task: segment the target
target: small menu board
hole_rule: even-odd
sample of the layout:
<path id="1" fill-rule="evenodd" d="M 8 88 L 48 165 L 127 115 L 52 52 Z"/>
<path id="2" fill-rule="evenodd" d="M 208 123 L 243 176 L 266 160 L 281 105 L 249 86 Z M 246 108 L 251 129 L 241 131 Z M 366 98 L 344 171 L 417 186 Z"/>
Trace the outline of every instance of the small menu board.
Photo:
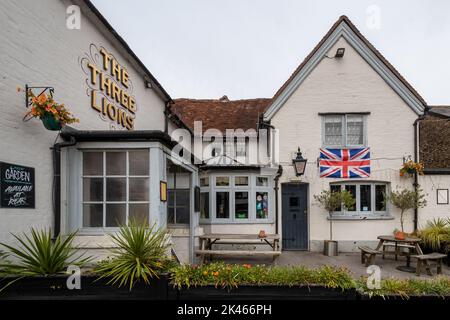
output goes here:
<path id="1" fill-rule="evenodd" d="M 0 162 L 0 207 L 5 208 L 35 208 L 35 169 L 33 168 L 10 163 Z"/>

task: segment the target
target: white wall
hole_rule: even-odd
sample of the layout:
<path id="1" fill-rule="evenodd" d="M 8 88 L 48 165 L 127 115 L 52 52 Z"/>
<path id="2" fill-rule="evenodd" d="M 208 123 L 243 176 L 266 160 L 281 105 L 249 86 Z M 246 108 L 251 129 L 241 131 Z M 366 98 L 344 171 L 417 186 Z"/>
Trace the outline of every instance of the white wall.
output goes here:
<path id="1" fill-rule="evenodd" d="M 368 145 L 371 149 L 371 176 L 369 180 L 390 181 L 392 189 L 398 186 L 412 186 L 412 179 L 399 177 L 398 171 L 402 164 L 402 156 L 414 154 L 413 123 L 418 116 L 409 107 L 344 39 L 340 38 L 336 44 L 329 50 L 328 55 L 333 56 L 338 47 L 346 47 L 345 56 L 341 59 L 323 59 L 274 116 L 271 124 L 279 129 L 280 159 L 284 169 L 280 182 L 287 182 L 295 177 L 291 163 L 293 155 L 299 145 L 308 162 L 305 175 L 301 180 L 310 184 L 309 194 L 310 202 L 309 218 L 310 224 L 310 237 L 312 245 L 329 238 L 329 226 L 326 212 L 315 203 L 312 195 L 319 194 L 321 190 L 329 188 L 329 183 L 337 179 L 319 179 L 319 170 L 316 163 L 321 145 L 321 118 L 318 113 L 333 112 L 371 112 L 367 117 Z M 343 242 L 366 241 L 375 241 L 378 235 L 392 233 L 394 229 L 399 227 L 399 215 L 397 209 L 389 208 L 395 220 L 354 221 L 334 221 L 334 238 Z M 412 231 L 412 212 L 409 212 L 405 231 Z M 279 212 L 281 217 L 281 202 L 280 200 Z"/>
<path id="2" fill-rule="evenodd" d="M 23 92 L 17 94 L 15 86 L 53 86 L 55 90 L 54 98 L 57 102 L 64 103 L 76 117 L 80 118 L 80 124 L 74 125 L 77 129 L 109 130 L 109 123 L 100 119 L 98 113 L 90 107 L 90 99 L 86 93 L 86 78 L 78 61 L 89 49 L 91 43 L 104 47 L 115 55 L 120 64 L 127 67 L 137 102 L 135 129 L 164 130 L 164 101 L 151 89 L 144 88 L 143 72 L 135 68 L 132 61 L 118 44 L 105 30 L 102 25 L 96 25 L 83 13 L 81 19 L 81 30 L 70 30 L 66 28 L 66 8 L 73 3 L 69 1 L 42 0 L 38 1 L 30 0 L 15 1 L 7 0 L 1 2 L 0 19 L 0 74 L 0 115 L 0 161 L 9 162 L 34 167 L 36 171 L 36 209 L 26 209 L 22 210 L 0 208 L 0 241 L 8 241 L 12 239 L 10 232 L 16 233 L 28 230 L 29 227 L 53 227 L 53 217 L 51 197 L 53 176 L 51 148 L 57 136 L 57 132 L 47 131 L 39 120 L 35 119 L 23 123 L 22 118 L 27 111 L 25 107 L 25 96 Z M 84 11 L 84 5 L 80 2 L 80 5 Z"/>

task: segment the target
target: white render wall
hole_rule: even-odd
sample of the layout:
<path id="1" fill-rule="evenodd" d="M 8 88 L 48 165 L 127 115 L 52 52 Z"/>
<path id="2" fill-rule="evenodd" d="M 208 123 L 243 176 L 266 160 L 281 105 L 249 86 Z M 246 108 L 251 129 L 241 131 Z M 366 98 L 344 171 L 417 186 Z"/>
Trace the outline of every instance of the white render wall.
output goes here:
<path id="1" fill-rule="evenodd" d="M 450 218 L 450 204 L 437 204 L 437 189 L 445 189 L 450 190 L 450 175 L 427 175 L 423 176 L 420 176 L 418 181 L 420 186 L 424 191 L 427 202 L 427 206 L 423 209 L 419 209 L 419 218 L 418 224 L 419 228 L 425 227 L 428 221 L 438 218 Z"/>
<path id="2" fill-rule="evenodd" d="M 306 174 L 301 181 L 309 183 L 309 214 L 311 249 L 319 250 L 319 243 L 329 237 L 329 225 L 326 212 L 313 200 L 313 195 L 319 194 L 321 190 L 329 188 L 329 183 L 338 179 L 321 179 L 316 161 L 318 157 L 322 139 L 321 118 L 318 113 L 335 112 L 371 112 L 367 117 L 367 140 L 371 153 L 371 176 L 369 180 L 377 180 L 390 182 L 393 189 L 397 186 L 412 186 L 413 178 L 400 178 L 398 171 L 402 164 L 402 156 L 414 155 L 413 124 L 417 116 L 410 108 L 342 37 L 327 53 L 332 57 L 338 47 L 346 47 L 345 56 L 341 59 L 323 59 L 274 116 L 271 123 L 279 130 L 280 158 L 284 171 L 279 183 L 292 181 L 295 176 L 291 163 L 294 153 L 299 145 L 307 161 Z M 378 235 L 391 234 L 395 228 L 400 228 L 399 212 L 391 207 L 389 209 L 395 220 L 334 221 L 334 239 L 340 241 L 349 250 L 353 250 L 358 242 L 376 241 Z M 411 232 L 413 228 L 412 211 L 407 213 L 405 231 Z M 280 200 L 279 213 L 281 220 L 281 202 Z"/>
<path id="3" fill-rule="evenodd" d="M 126 66 L 134 86 L 134 92 L 137 102 L 135 129 L 164 130 L 164 101 L 151 89 L 145 88 L 143 73 L 134 67 L 132 62 L 115 40 L 106 31 L 102 25 L 95 25 L 83 12 L 81 19 L 81 30 L 70 30 L 66 28 L 66 9 L 73 1 L 35 0 L 6 0 L 1 2 L 0 19 L 0 75 L 0 137 L 0 161 L 35 167 L 36 209 L 8 209 L 0 208 L 0 241 L 12 241 L 10 232 L 17 233 L 28 230 L 32 226 L 38 228 L 53 226 L 53 218 L 51 194 L 53 176 L 51 148 L 57 136 L 57 132 L 47 131 L 39 120 L 35 119 L 23 123 L 22 118 L 27 111 L 25 107 L 25 93 L 16 93 L 16 86 L 53 86 L 55 90 L 54 97 L 57 102 L 64 103 L 76 117 L 80 118 L 80 124 L 73 126 L 79 129 L 108 130 L 109 124 L 99 118 L 98 113 L 90 107 L 90 99 L 86 94 L 86 77 L 79 64 L 79 58 L 88 51 L 91 43 L 104 47 L 115 55 L 121 65 Z M 63 211 L 66 204 L 63 193 L 62 198 Z M 84 4 L 80 3 L 80 7 L 84 10 Z M 62 162 L 62 171 L 66 167 Z"/>

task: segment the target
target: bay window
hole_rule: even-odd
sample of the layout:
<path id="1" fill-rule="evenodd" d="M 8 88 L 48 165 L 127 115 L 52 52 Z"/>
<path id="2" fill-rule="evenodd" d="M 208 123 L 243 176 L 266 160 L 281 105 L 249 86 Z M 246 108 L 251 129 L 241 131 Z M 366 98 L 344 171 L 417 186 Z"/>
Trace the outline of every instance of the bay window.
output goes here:
<path id="1" fill-rule="evenodd" d="M 342 190 L 347 190 L 355 200 L 355 205 L 350 208 L 340 208 L 334 212 L 337 217 L 344 216 L 374 216 L 372 217 L 381 216 L 388 216 L 388 211 L 386 205 L 386 195 L 388 187 L 388 183 L 380 182 L 359 181 L 357 182 L 346 182 L 330 183 L 330 190 L 333 192 L 338 192 Z"/>
<path id="2" fill-rule="evenodd" d="M 146 148 L 133 150 L 83 151 L 82 178 L 82 207 L 83 213 L 82 228 L 102 228 L 117 227 L 127 224 L 131 219 L 140 222 L 149 221 L 149 152 Z"/>
<path id="3" fill-rule="evenodd" d="M 266 223 L 273 219 L 273 191 L 272 180 L 265 176 L 259 176 L 253 173 L 229 175 L 223 174 L 213 174 L 207 177 L 200 177 L 200 220 L 216 223 Z"/>

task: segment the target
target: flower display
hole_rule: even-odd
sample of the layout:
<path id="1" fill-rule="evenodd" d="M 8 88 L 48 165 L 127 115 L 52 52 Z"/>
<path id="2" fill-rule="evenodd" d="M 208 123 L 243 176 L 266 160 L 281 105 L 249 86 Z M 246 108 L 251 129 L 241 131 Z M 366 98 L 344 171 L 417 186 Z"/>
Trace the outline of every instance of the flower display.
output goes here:
<path id="1" fill-rule="evenodd" d="M 417 174 L 422 175 L 424 174 L 423 169 L 424 171 L 424 167 L 423 164 L 419 162 L 417 163 L 411 160 L 409 160 L 405 162 L 400 170 L 400 177 L 402 177 L 406 175 L 411 176 L 415 173 L 419 173 Z"/>
<path id="2" fill-rule="evenodd" d="M 76 123 L 80 120 L 76 118 L 65 108 L 64 104 L 60 104 L 54 101 L 51 95 L 43 93 L 37 96 L 29 89 L 28 94 L 31 100 L 31 111 L 28 112 L 26 116 L 36 117 L 42 120 L 43 119 L 50 116 L 51 117 L 62 125 Z"/>

